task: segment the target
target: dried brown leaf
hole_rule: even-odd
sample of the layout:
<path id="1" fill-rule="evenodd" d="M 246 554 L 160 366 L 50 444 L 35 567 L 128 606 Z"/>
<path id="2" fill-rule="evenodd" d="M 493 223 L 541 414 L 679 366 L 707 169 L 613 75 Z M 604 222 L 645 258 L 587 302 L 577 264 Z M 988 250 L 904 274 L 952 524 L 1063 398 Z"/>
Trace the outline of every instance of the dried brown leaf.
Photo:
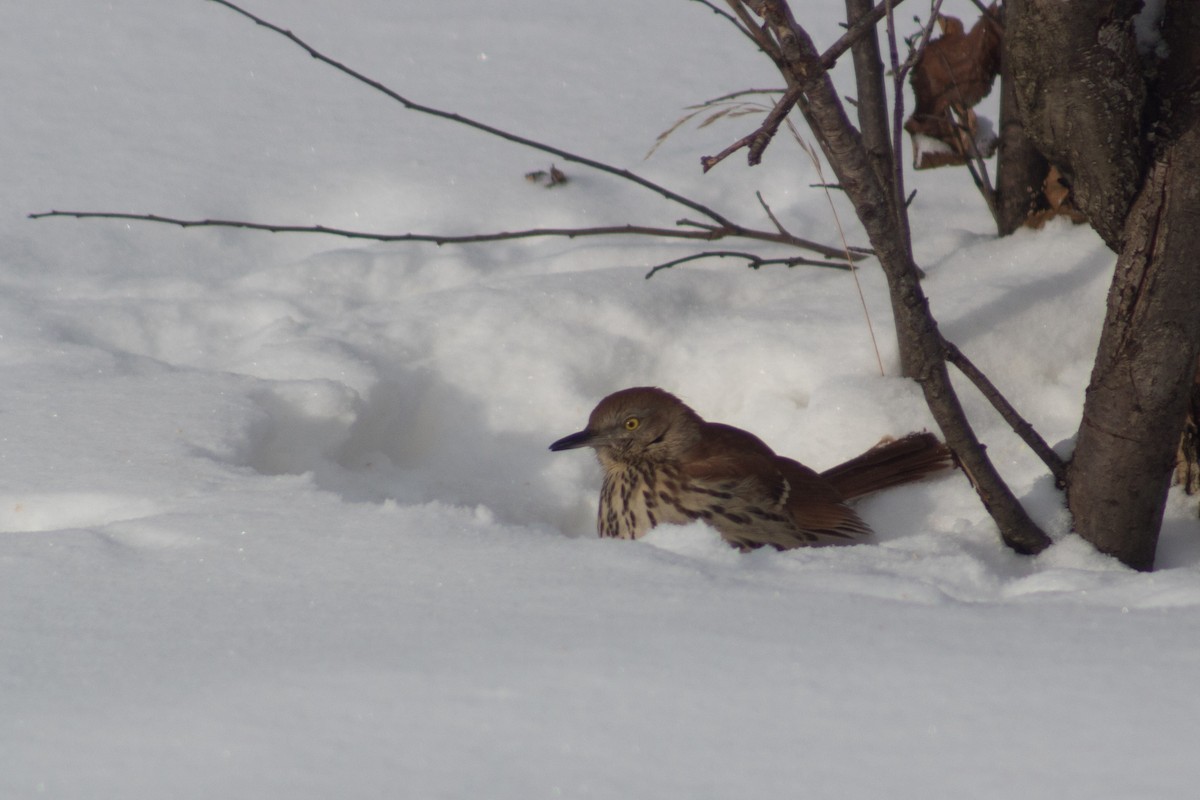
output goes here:
<path id="1" fill-rule="evenodd" d="M 915 99 L 915 110 L 903 127 L 914 137 L 922 135 L 941 141 L 949 147 L 951 153 L 921 153 L 916 158 L 918 169 L 963 162 L 973 154 L 978 133 L 972 108 L 989 93 L 1000 68 L 1002 31 L 990 14 L 984 14 L 967 33 L 961 21 L 950 16 L 938 16 L 942 36 L 929 42 L 916 61 L 910 79 Z"/>

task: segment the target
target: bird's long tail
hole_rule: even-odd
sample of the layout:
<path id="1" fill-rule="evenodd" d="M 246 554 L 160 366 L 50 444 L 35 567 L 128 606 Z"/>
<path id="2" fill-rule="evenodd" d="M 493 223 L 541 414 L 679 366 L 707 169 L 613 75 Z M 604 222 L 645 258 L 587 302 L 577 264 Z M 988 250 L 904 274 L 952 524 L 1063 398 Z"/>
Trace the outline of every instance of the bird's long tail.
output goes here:
<path id="1" fill-rule="evenodd" d="M 910 433 L 899 440 L 885 441 L 856 457 L 821 473 L 823 477 L 832 483 L 845 500 L 849 500 L 867 495 L 890 487 L 916 481 L 955 466 L 951 451 L 930 432 Z"/>

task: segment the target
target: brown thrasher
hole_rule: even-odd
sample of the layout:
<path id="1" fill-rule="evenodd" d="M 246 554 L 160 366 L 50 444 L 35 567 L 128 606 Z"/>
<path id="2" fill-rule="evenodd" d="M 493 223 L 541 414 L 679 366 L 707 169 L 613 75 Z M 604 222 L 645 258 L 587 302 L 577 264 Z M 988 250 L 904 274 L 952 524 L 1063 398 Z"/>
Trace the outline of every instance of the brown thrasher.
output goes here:
<path id="1" fill-rule="evenodd" d="M 683 524 L 699 518 L 708 522 L 732 545 L 744 550 L 770 545 L 778 549 L 848 543 L 871 534 L 871 529 L 845 502 L 882 489 L 914 481 L 951 466 L 950 451 L 930 433 L 916 433 L 877 446 L 855 458 L 820 474 L 794 460 L 777 455 L 755 435 L 732 426 L 707 422 L 675 396 L 655 387 L 634 387 L 604 397 L 591 414 L 586 428 L 552 443 L 551 451 L 593 447 L 605 472 L 597 521 L 600 536 L 635 540 L 660 523 Z"/>

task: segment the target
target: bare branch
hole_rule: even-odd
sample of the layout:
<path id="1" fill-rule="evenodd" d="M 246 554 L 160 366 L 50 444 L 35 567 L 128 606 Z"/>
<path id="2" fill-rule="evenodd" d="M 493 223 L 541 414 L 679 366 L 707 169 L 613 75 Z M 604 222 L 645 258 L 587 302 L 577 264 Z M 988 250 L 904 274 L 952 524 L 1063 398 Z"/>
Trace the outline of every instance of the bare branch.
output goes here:
<path id="1" fill-rule="evenodd" d="M 732 118 L 770 111 L 769 107 L 761 103 L 744 101 L 736 101 L 732 98 L 753 94 L 768 93 L 764 90 L 741 90 L 724 96 L 686 107 L 686 113 L 656 137 L 654 143 L 643 159 L 651 158 L 671 135 L 705 111 L 715 108 L 719 109 L 704 119 L 697 127 L 704 128 L 723 118 Z M 782 94 L 787 90 L 780 90 L 775 94 Z"/>
<path id="2" fill-rule="evenodd" d="M 330 235 L 345 238 L 385 242 L 426 242 L 440 245 L 477 243 L 541 237 L 572 238 L 609 235 L 637 235 L 707 241 L 735 238 L 793 246 L 811 250 L 827 258 L 844 258 L 844 249 L 827 246 L 785 233 L 747 228 L 740 226 L 709 226 L 680 219 L 678 229 L 630 224 L 579 228 L 543 228 L 464 235 L 406 233 L 398 234 L 375 233 L 343 229 L 320 225 L 310 226 L 258 223 L 248 221 L 212 219 L 189 220 L 158 215 L 115 212 L 66 211 L 53 210 L 29 215 L 30 220 L 64 216 L 79 219 L 117 219 L 174 225 L 182 228 L 199 227 L 220 227 L 280 233 L 301 233 Z M 857 259 L 870 255 L 856 247 L 853 251 Z M 691 226 L 698 229 L 686 229 L 682 226 Z M 807 262 L 798 258 L 797 264 Z"/>
<path id="3" fill-rule="evenodd" d="M 901 156 L 904 114 L 904 82 L 908 73 L 913 67 L 929 40 L 943 0 L 932 0 L 930 18 L 920 35 L 920 45 L 911 48 L 907 59 L 902 65 L 899 60 L 893 5 L 885 0 L 887 24 L 886 29 L 893 82 L 893 96 L 892 151 L 893 180 L 892 194 L 893 202 L 902 204 L 906 210 L 911 199 L 905 200 L 904 160 Z M 907 213 L 899 213 L 901 232 L 911 250 L 911 233 Z"/>
<path id="4" fill-rule="evenodd" d="M 753 42 L 757 43 L 753 34 L 748 31 L 738 19 L 729 13 L 717 7 L 708 0 L 692 0 L 692 2 L 696 2 L 709 8 L 715 14 L 725 19 Z"/>
<path id="5" fill-rule="evenodd" d="M 889 105 L 885 84 L 886 73 L 883 65 L 878 35 L 863 36 L 851 46 L 851 51 L 857 94 L 855 109 L 859 127 L 870 164 L 885 192 L 889 214 L 895 218 L 902 233 L 907 231 L 906 215 L 899 209 L 902 193 L 891 189 L 895 171 L 895 163 L 899 156 L 889 122 Z M 854 23 L 873 10 L 872 0 L 844 0 L 848 22 Z"/>
<path id="6" fill-rule="evenodd" d="M 736 227 L 732 222 L 711 208 L 629 171 L 531 139 L 511 133 L 465 116 L 414 102 L 383 84 L 320 52 L 296 35 L 247 11 L 229 0 L 210 0 L 247 18 L 259 25 L 289 40 L 307 52 L 311 57 L 328 65 L 359 82 L 385 95 L 410 110 L 448 120 L 479 130 L 505 140 L 557 156 L 565 161 L 576 163 L 626 180 L 706 216 L 723 226 Z"/>
<path id="7" fill-rule="evenodd" d="M 964 159 L 964 164 L 968 170 L 998 228 L 1000 224 L 1000 214 L 997 193 L 991 182 L 986 162 L 967 126 L 960 121 L 957 126 L 968 134 L 967 142 L 969 151 Z M 958 112 L 954 110 L 955 115 L 959 116 Z"/>
<path id="8" fill-rule="evenodd" d="M 892 138 L 892 164 L 893 170 L 891 191 L 893 198 L 904 198 L 904 166 L 902 157 L 904 108 L 904 75 L 906 71 L 899 62 L 897 37 L 892 6 L 888 4 L 886 10 L 887 23 L 886 29 L 893 86 L 893 116 L 891 130 Z M 911 231 L 908 223 L 907 212 L 900 215 L 903 231 L 910 250 L 911 248 Z"/>
<path id="9" fill-rule="evenodd" d="M 32 219 L 55 217 L 70 217 L 78 219 L 117 219 L 167 224 L 183 228 L 200 227 L 220 227 L 280 233 L 298 233 L 323 234 L 345 238 L 387 242 L 427 242 L 439 245 L 460 244 L 540 237 L 561 237 L 572 238 L 588 236 L 634 234 L 705 240 L 716 240 L 733 234 L 728 229 L 685 230 L 633 225 L 603 226 L 584 228 L 545 228 L 462 235 L 405 233 L 401 234 L 376 233 L 344 229 L 320 225 L 309 226 L 261 223 L 237 220 L 208 219 L 190 220 L 157 215 L 116 212 L 64 211 L 55 210 L 27 215 Z"/>
<path id="10" fill-rule="evenodd" d="M 756 44 L 775 64 L 786 78 L 786 63 L 778 46 L 767 31 L 765 25 L 761 25 L 755 21 L 742 0 L 727 0 L 727 4 L 732 8 L 737 17 L 751 34 Z"/>
<path id="11" fill-rule="evenodd" d="M 461 235 L 410 233 L 394 234 L 348 230 L 321 225 L 305 226 L 216 219 L 190 220 L 160 215 L 101 211 L 53 211 L 28 215 L 33 219 L 50 217 L 99 218 L 152 222 L 187 227 L 221 227 L 281 233 L 308 233 L 387 242 L 431 242 L 439 245 L 473 243 L 537 237 L 562 237 L 571 238 L 605 235 L 641 235 L 666 238 L 710 241 L 735 238 L 786 245 L 811 250 L 826 258 L 840 258 L 842 250 L 787 234 L 784 230 L 766 231 L 738 225 L 712 208 L 626 170 L 509 132 L 461 115 L 417 103 L 376 81 L 320 52 L 295 34 L 257 16 L 228 0 L 210 0 L 287 39 L 316 59 L 412 110 L 468 126 L 498 138 L 557 156 L 565 161 L 579 164 L 633 183 L 709 218 L 711 224 L 682 219 L 676 228 L 627 224 L 623 225 L 571 228 L 542 228 Z M 857 256 L 870 254 L 862 248 L 854 248 Z"/>
<path id="12" fill-rule="evenodd" d="M 915 45 L 911 44 L 908 56 L 903 64 L 897 64 L 893 53 L 893 65 L 896 73 L 901 80 L 913 69 L 932 37 L 933 27 L 937 24 L 943 0 L 931 0 L 931 5 L 929 17 L 919 33 L 909 40 L 910 43 L 916 41 Z M 894 20 L 889 13 L 889 25 L 894 36 Z"/>
<path id="13" fill-rule="evenodd" d="M 964 376 L 968 378 L 1000 414 L 1018 436 L 1038 455 L 1054 477 L 1056 485 L 1060 489 L 1066 486 L 1066 464 L 1027 420 L 1023 418 L 989 379 L 954 344 L 943 339 L 946 357 Z"/>
<path id="14" fill-rule="evenodd" d="M 749 15 L 747 4 L 766 21 L 761 36 L 768 42 L 764 47 L 780 67 L 788 86 L 802 89 L 797 103 L 869 237 L 888 280 L 903 372 L 917 381 L 949 447 L 970 477 L 981 500 L 996 522 L 1003 541 L 1019 553 L 1038 553 L 1050 545 L 1050 539 L 1030 517 L 995 468 L 973 430 L 950 381 L 943 342 L 924 293 L 908 236 L 906 207 L 888 196 L 903 197 L 901 185 L 875 172 L 860 132 L 853 126 L 807 31 L 795 21 L 787 0 L 731 0 L 741 15 Z M 898 62 L 894 20 L 888 19 L 893 65 Z M 894 131 L 902 130 L 902 114 L 894 123 Z M 885 0 L 885 12 L 891 12 L 894 0 Z M 892 157 L 898 166 L 903 160 Z"/>
<path id="15" fill-rule="evenodd" d="M 709 223 L 705 223 L 685 218 L 683 218 L 676 221 L 676 225 L 682 226 L 693 227 L 703 230 L 712 231 L 719 230 L 721 226 L 716 226 Z"/>
<path id="16" fill-rule="evenodd" d="M 759 129 L 734 143 L 716 155 L 702 158 L 703 170 L 707 171 L 733 153 L 747 146 L 750 150 L 748 161 L 751 166 L 760 164 L 762 153 L 769 144 L 782 120 L 796 103 L 802 100 L 801 94 L 793 84 Z M 777 63 L 786 78 L 789 70 L 781 45 L 751 21 L 745 6 L 750 6 L 757 13 L 779 13 L 781 24 L 775 26 L 777 30 L 782 27 L 797 27 L 786 4 L 748 3 L 729 0 L 743 22 L 754 34 L 755 42 Z M 890 17 L 892 9 L 904 0 L 882 0 L 853 24 L 844 35 L 814 61 L 823 71 L 832 68 L 838 58 L 875 27 L 884 16 Z"/>
<path id="17" fill-rule="evenodd" d="M 765 213 L 781 235 L 790 235 L 777 218 L 770 207 L 764 199 L 760 191 L 756 191 L 756 196 Z"/>
<path id="18" fill-rule="evenodd" d="M 703 156 L 701 161 L 704 172 L 708 171 L 730 155 L 744 147 L 748 148 L 748 163 L 752 166 L 759 164 L 763 153 L 787 115 L 795 105 L 801 93 L 798 88 L 793 87 L 788 90 L 767 116 L 758 129 L 727 147 L 715 156 Z"/>
<path id="19" fill-rule="evenodd" d="M 878 22 L 904 0 L 882 0 L 870 11 L 849 27 L 846 33 L 820 55 L 819 62 L 826 70 L 832 69 L 838 58 L 848 50 L 861 38 L 874 29 Z"/>
<path id="20" fill-rule="evenodd" d="M 843 270 L 852 270 L 850 263 L 840 262 L 818 261 L 800 257 L 765 258 L 752 253 L 739 251 L 706 251 L 671 260 L 655 266 L 646 274 L 645 278 L 650 279 L 658 272 L 689 262 L 711 258 L 734 258 L 743 259 L 749 262 L 745 265 L 752 269 L 758 269 L 763 266 L 782 265 L 789 267 L 804 265 Z"/>

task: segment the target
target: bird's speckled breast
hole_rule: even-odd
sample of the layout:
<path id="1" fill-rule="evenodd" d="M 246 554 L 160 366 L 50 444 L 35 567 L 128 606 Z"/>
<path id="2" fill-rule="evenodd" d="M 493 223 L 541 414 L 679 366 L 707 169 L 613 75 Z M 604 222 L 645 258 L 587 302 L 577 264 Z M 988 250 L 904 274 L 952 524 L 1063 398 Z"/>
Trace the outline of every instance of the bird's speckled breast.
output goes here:
<path id="1" fill-rule="evenodd" d="M 599 504 L 597 524 L 600 537 L 628 539 L 640 538 L 658 524 L 683 524 L 700 516 L 696 512 L 686 509 L 680 502 L 683 494 L 681 481 L 675 470 L 668 466 L 642 462 L 612 465 L 606 471 Z"/>

